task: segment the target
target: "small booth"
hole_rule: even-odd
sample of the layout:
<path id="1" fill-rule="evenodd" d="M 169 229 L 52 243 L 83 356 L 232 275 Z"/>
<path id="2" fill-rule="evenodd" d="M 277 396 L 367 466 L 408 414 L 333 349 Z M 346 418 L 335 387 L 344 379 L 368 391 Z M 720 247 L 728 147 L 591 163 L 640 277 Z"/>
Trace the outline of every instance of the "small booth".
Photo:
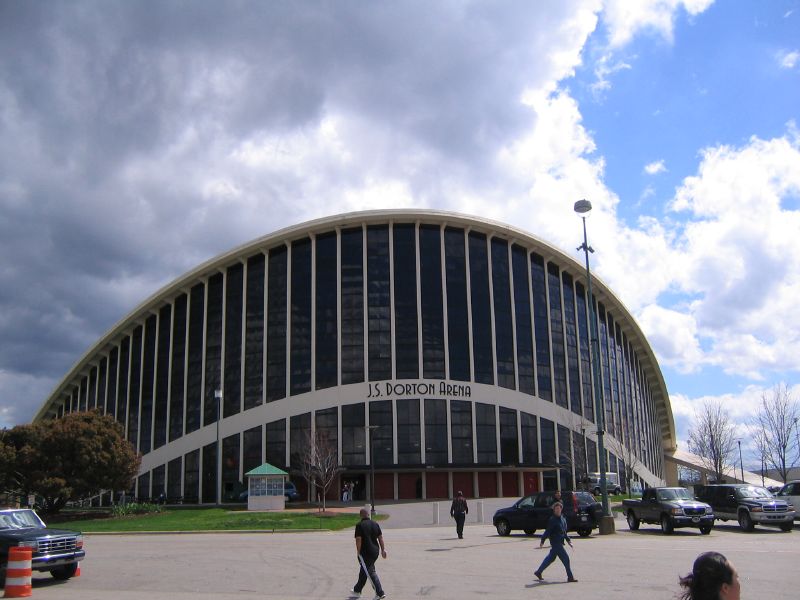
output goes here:
<path id="1" fill-rule="evenodd" d="M 289 474 L 284 471 L 265 462 L 260 466 L 246 473 L 248 484 L 248 510 L 285 510 L 285 497 L 284 482 Z"/>

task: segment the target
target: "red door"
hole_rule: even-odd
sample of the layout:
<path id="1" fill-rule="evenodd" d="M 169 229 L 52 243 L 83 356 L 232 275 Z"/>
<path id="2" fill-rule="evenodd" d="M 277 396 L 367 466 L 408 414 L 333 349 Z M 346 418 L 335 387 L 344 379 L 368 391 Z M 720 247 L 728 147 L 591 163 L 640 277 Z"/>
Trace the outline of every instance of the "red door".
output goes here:
<path id="1" fill-rule="evenodd" d="M 422 494 L 421 485 L 421 473 L 400 473 L 398 476 L 398 499 L 412 499 L 421 498 Z"/>
<path id="2" fill-rule="evenodd" d="M 448 480 L 446 472 L 440 472 L 430 473 L 426 473 L 426 497 L 429 499 L 437 499 L 448 498 Z"/>
<path id="3" fill-rule="evenodd" d="M 478 472 L 478 485 L 480 498 L 490 498 L 497 497 L 497 474 L 494 472 Z"/>
<path id="4" fill-rule="evenodd" d="M 527 495 L 535 493 L 539 491 L 539 480 L 538 473 L 534 472 L 524 472 L 523 476 L 524 494 Z"/>
<path id="5" fill-rule="evenodd" d="M 473 480 L 473 472 L 453 472 L 452 476 L 453 482 L 453 495 L 457 494 L 458 491 L 462 491 L 465 497 L 474 497 Z"/>
<path id="6" fill-rule="evenodd" d="M 518 473 L 514 472 L 502 472 L 502 492 L 504 497 L 520 497 L 518 479 Z"/>

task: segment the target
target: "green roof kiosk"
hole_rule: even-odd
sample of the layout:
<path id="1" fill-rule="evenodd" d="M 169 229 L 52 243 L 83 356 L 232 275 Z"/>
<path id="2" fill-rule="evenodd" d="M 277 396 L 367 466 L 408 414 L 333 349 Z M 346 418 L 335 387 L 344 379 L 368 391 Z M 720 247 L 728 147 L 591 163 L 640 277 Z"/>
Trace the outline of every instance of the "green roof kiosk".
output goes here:
<path id="1" fill-rule="evenodd" d="M 260 466 L 244 474 L 248 479 L 248 510 L 285 510 L 284 483 L 288 473 L 265 462 Z"/>

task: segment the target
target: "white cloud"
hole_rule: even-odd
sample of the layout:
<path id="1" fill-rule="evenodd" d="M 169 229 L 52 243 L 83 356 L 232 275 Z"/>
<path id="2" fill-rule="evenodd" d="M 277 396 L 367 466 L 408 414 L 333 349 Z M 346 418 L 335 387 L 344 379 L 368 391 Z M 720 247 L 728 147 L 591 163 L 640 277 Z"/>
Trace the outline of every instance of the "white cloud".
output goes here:
<path id="1" fill-rule="evenodd" d="M 705 360 L 698 338 L 697 325 L 692 315 L 652 304 L 645 307 L 638 315 L 638 321 L 648 340 L 657 353 L 657 358 L 663 365 L 675 367 L 679 372 L 685 373 L 696 372 L 704 366 Z"/>
<path id="2" fill-rule="evenodd" d="M 782 51 L 778 53 L 777 58 L 779 66 L 784 69 L 793 69 L 797 65 L 800 60 L 800 51 L 795 50 L 793 51 Z"/>
<path id="3" fill-rule="evenodd" d="M 640 1 L 620 0 L 605 0 L 603 18 L 609 30 L 609 42 L 611 46 L 618 48 L 626 44 L 641 31 L 654 31 L 668 41 L 672 41 L 674 22 L 677 11 L 682 8 L 691 16 L 704 12 L 715 0 L 644 0 Z"/>
<path id="4" fill-rule="evenodd" d="M 796 300 L 800 291 L 800 212 L 792 203 L 800 194 L 800 145 L 790 124 L 788 135 L 770 140 L 754 138 L 740 148 L 721 146 L 705 149 L 697 175 L 686 178 L 671 203 L 671 210 L 690 215 L 679 241 L 674 285 L 693 299 L 687 308 L 696 326 L 696 335 L 707 349 L 705 359 L 730 373 L 755 378 L 763 377 L 766 370 L 800 369 L 800 356 L 793 350 L 800 342 L 800 322 L 796 318 Z M 687 366 L 696 358 L 691 351 L 686 357 Z"/>
<path id="5" fill-rule="evenodd" d="M 644 172 L 650 175 L 654 175 L 665 172 L 667 171 L 664 160 L 662 159 L 660 160 L 654 161 L 645 165 Z"/>

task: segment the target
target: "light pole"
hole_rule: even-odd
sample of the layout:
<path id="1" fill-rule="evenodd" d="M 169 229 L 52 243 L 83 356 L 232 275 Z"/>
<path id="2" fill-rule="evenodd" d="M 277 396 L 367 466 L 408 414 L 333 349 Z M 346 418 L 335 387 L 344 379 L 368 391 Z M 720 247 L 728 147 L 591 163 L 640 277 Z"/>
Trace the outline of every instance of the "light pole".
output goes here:
<path id="1" fill-rule="evenodd" d="M 365 429 L 368 435 L 370 471 L 370 493 L 371 515 L 373 518 L 375 514 L 375 503 L 374 499 L 375 495 L 375 486 L 374 477 L 375 473 L 374 464 L 374 456 L 372 435 L 374 430 L 378 428 L 378 425 L 366 425 Z"/>
<path id="2" fill-rule="evenodd" d="M 592 354 L 590 366 L 596 402 L 597 443 L 600 462 L 600 482 L 603 516 L 600 529 L 601 534 L 614 532 L 614 522 L 610 512 L 606 475 L 607 468 L 604 441 L 604 411 L 605 411 L 599 359 L 599 345 L 597 316 L 593 299 L 589 255 L 595 251 L 588 244 L 586 225 L 586 218 L 592 209 L 591 201 L 582 199 L 574 203 L 574 211 L 581 216 L 583 223 L 583 244 L 576 249 L 584 251 L 587 283 L 587 301 L 590 305 L 591 315 L 590 319 Z"/>
<path id="3" fill-rule="evenodd" d="M 583 480 L 584 486 L 588 491 L 588 451 L 587 446 L 586 425 L 583 421 L 581 424 L 581 430 L 583 439 L 584 461 L 584 467 Z"/>
<path id="4" fill-rule="evenodd" d="M 222 462 L 220 442 L 220 426 L 221 406 L 223 395 L 222 389 L 216 389 L 214 393 L 216 404 L 216 479 L 216 504 L 217 506 L 221 505 L 221 488 L 222 484 L 221 479 L 221 468 Z"/>
<path id="5" fill-rule="evenodd" d="M 737 440 L 738 448 L 739 449 L 740 461 L 741 477 L 742 483 L 745 483 L 744 476 L 743 464 L 741 446 L 741 440 Z"/>

